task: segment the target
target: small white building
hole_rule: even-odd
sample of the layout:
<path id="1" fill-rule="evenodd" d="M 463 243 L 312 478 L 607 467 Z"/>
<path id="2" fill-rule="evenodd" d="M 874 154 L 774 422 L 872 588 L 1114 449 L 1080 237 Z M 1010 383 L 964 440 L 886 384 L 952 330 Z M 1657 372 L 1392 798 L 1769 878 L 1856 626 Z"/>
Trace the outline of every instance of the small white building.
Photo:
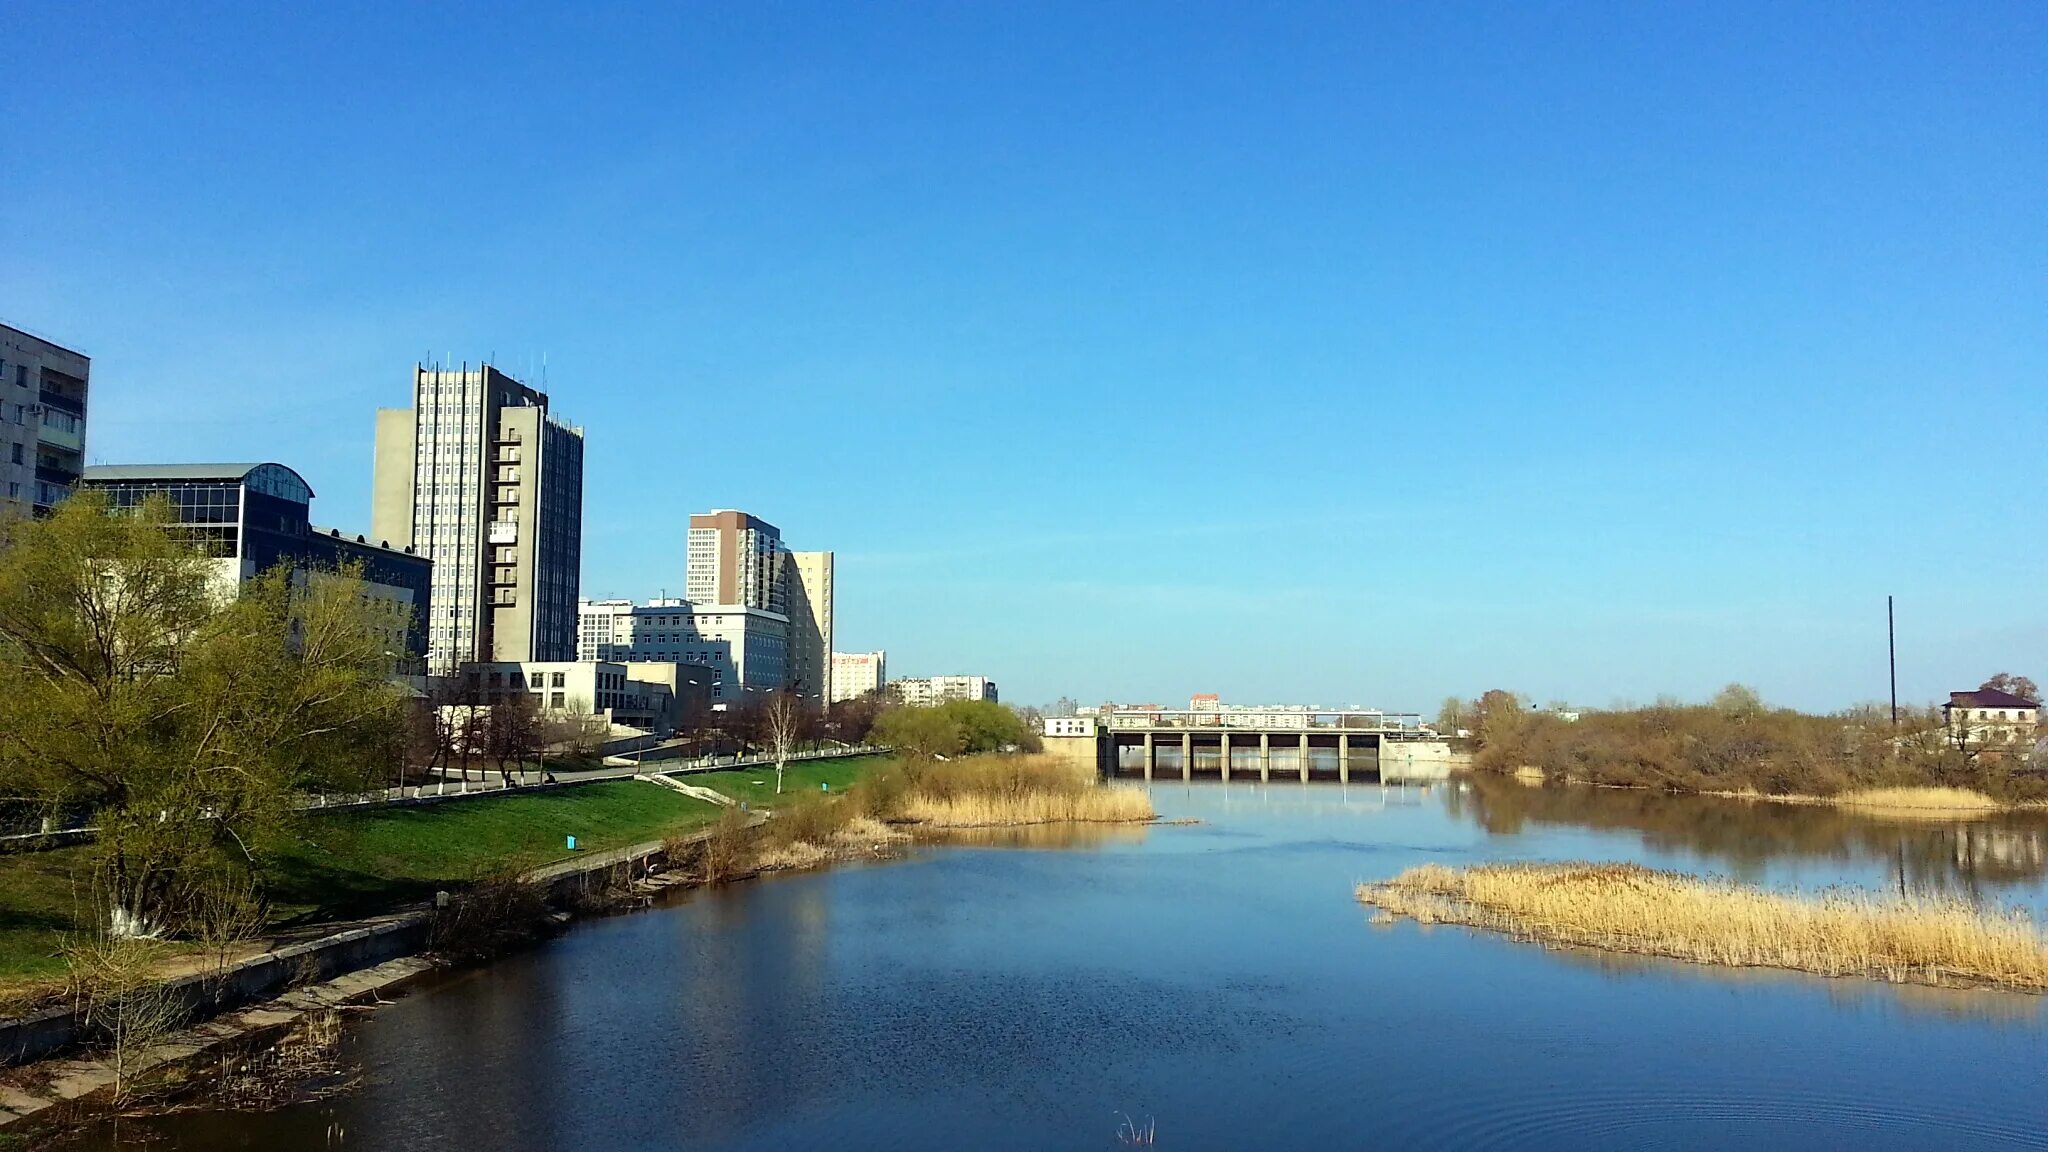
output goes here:
<path id="1" fill-rule="evenodd" d="M 1043 735 L 1050 737 L 1072 737 L 1089 738 L 1097 735 L 1097 720 L 1091 716 L 1077 716 L 1073 717 L 1048 717 L 1043 720 Z"/>
<path id="2" fill-rule="evenodd" d="M 487 706 L 523 693 L 531 697 L 537 711 L 545 716 L 599 718 L 615 725 L 668 736 L 682 724 L 685 704 L 704 701 L 710 673 L 705 668 L 665 662 L 568 661 L 564 662 L 495 662 L 466 665 L 457 675 L 456 694 L 463 702 Z"/>
<path id="3" fill-rule="evenodd" d="M 1970 740 L 1986 744 L 2032 744 L 2039 730 L 2039 703 L 2005 691 L 1982 688 L 1966 692 L 1952 692 L 1948 703 L 1942 706 L 1944 721 L 1952 738 Z"/>

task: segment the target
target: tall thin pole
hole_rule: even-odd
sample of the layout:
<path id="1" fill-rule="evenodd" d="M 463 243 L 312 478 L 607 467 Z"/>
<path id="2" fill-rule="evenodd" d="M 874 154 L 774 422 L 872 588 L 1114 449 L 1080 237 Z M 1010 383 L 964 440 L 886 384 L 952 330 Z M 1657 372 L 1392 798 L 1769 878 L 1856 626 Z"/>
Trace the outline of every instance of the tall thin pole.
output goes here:
<path id="1" fill-rule="evenodd" d="M 1890 674 L 1890 697 L 1892 726 L 1896 728 L 1898 721 L 1898 700 L 1897 695 L 1895 621 L 1892 595 L 1887 595 L 1888 650 Z"/>

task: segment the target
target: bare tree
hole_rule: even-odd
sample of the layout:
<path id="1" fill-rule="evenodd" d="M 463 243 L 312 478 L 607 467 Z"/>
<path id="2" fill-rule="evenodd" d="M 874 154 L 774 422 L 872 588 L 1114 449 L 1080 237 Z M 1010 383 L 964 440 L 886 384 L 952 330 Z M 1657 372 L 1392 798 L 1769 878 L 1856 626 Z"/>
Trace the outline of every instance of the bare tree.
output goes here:
<path id="1" fill-rule="evenodd" d="M 507 766 L 508 761 L 523 774 L 525 762 L 538 756 L 542 745 L 543 733 L 541 721 L 529 695 L 521 691 L 491 705 L 486 716 L 487 729 L 485 746 L 496 763 L 503 784 L 510 788 L 515 782 Z"/>
<path id="2" fill-rule="evenodd" d="M 776 765 L 776 791 L 779 795 L 783 790 L 783 780 L 786 763 L 804 732 L 808 719 L 807 710 L 798 696 L 788 691 L 779 691 L 771 695 L 762 711 L 763 733 Z"/>

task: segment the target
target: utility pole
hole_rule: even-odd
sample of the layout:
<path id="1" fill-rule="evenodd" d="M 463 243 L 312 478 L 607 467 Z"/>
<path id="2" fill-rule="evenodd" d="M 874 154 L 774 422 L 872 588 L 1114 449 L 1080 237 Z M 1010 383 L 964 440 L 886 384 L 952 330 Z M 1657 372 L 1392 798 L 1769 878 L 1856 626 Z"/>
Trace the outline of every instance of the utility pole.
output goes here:
<path id="1" fill-rule="evenodd" d="M 1897 698 L 1895 621 L 1892 595 L 1887 595 L 1888 650 L 1890 679 L 1891 724 L 1896 729 L 1898 721 L 1898 705 Z"/>

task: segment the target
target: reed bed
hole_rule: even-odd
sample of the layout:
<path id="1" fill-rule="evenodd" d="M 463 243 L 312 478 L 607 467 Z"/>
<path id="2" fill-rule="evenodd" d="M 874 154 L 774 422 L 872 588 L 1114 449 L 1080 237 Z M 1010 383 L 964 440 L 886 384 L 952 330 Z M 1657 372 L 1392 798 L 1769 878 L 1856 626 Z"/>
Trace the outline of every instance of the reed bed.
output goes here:
<path id="1" fill-rule="evenodd" d="M 936 828 L 976 828 L 1057 823 L 1125 823 L 1149 821 L 1157 815 L 1147 795 L 1140 790 L 1118 787 L 1099 787 L 1068 792 L 1039 792 L 1019 794 L 966 794 L 936 797 L 913 791 L 903 802 L 902 815 L 906 820 Z"/>
<path id="2" fill-rule="evenodd" d="M 1833 797 L 1833 802 L 1843 806 L 1882 809 L 1895 812 L 1914 812 L 1921 811 L 1937 814 L 1996 811 L 2009 806 L 1982 793 L 1967 789 L 1947 787 L 1893 787 L 1864 789 L 1843 793 Z"/>
<path id="3" fill-rule="evenodd" d="M 876 781 L 888 797 L 886 819 L 949 829 L 1019 826 L 1058 823 L 1133 823 L 1156 818 L 1149 796 L 1140 789 L 1103 785 L 1088 767 L 1047 756 L 984 756 L 946 763 L 906 766 L 894 781 Z"/>
<path id="4" fill-rule="evenodd" d="M 1360 902 L 1425 923 L 1458 923 L 1545 943 L 1669 957 L 1703 964 L 1791 969 L 1833 977 L 1856 976 L 1901 983 L 1997 987 L 2034 992 L 2048 991 L 2048 940 L 2025 914 L 2016 910 L 1986 910 L 1952 899 L 1895 898 L 1838 890 L 1811 897 L 1769 892 L 1728 881 L 1616 864 L 1493 864 L 1458 870 L 1431 864 L 1407 870 L 1389 882 L 1358 886 Z"/>

